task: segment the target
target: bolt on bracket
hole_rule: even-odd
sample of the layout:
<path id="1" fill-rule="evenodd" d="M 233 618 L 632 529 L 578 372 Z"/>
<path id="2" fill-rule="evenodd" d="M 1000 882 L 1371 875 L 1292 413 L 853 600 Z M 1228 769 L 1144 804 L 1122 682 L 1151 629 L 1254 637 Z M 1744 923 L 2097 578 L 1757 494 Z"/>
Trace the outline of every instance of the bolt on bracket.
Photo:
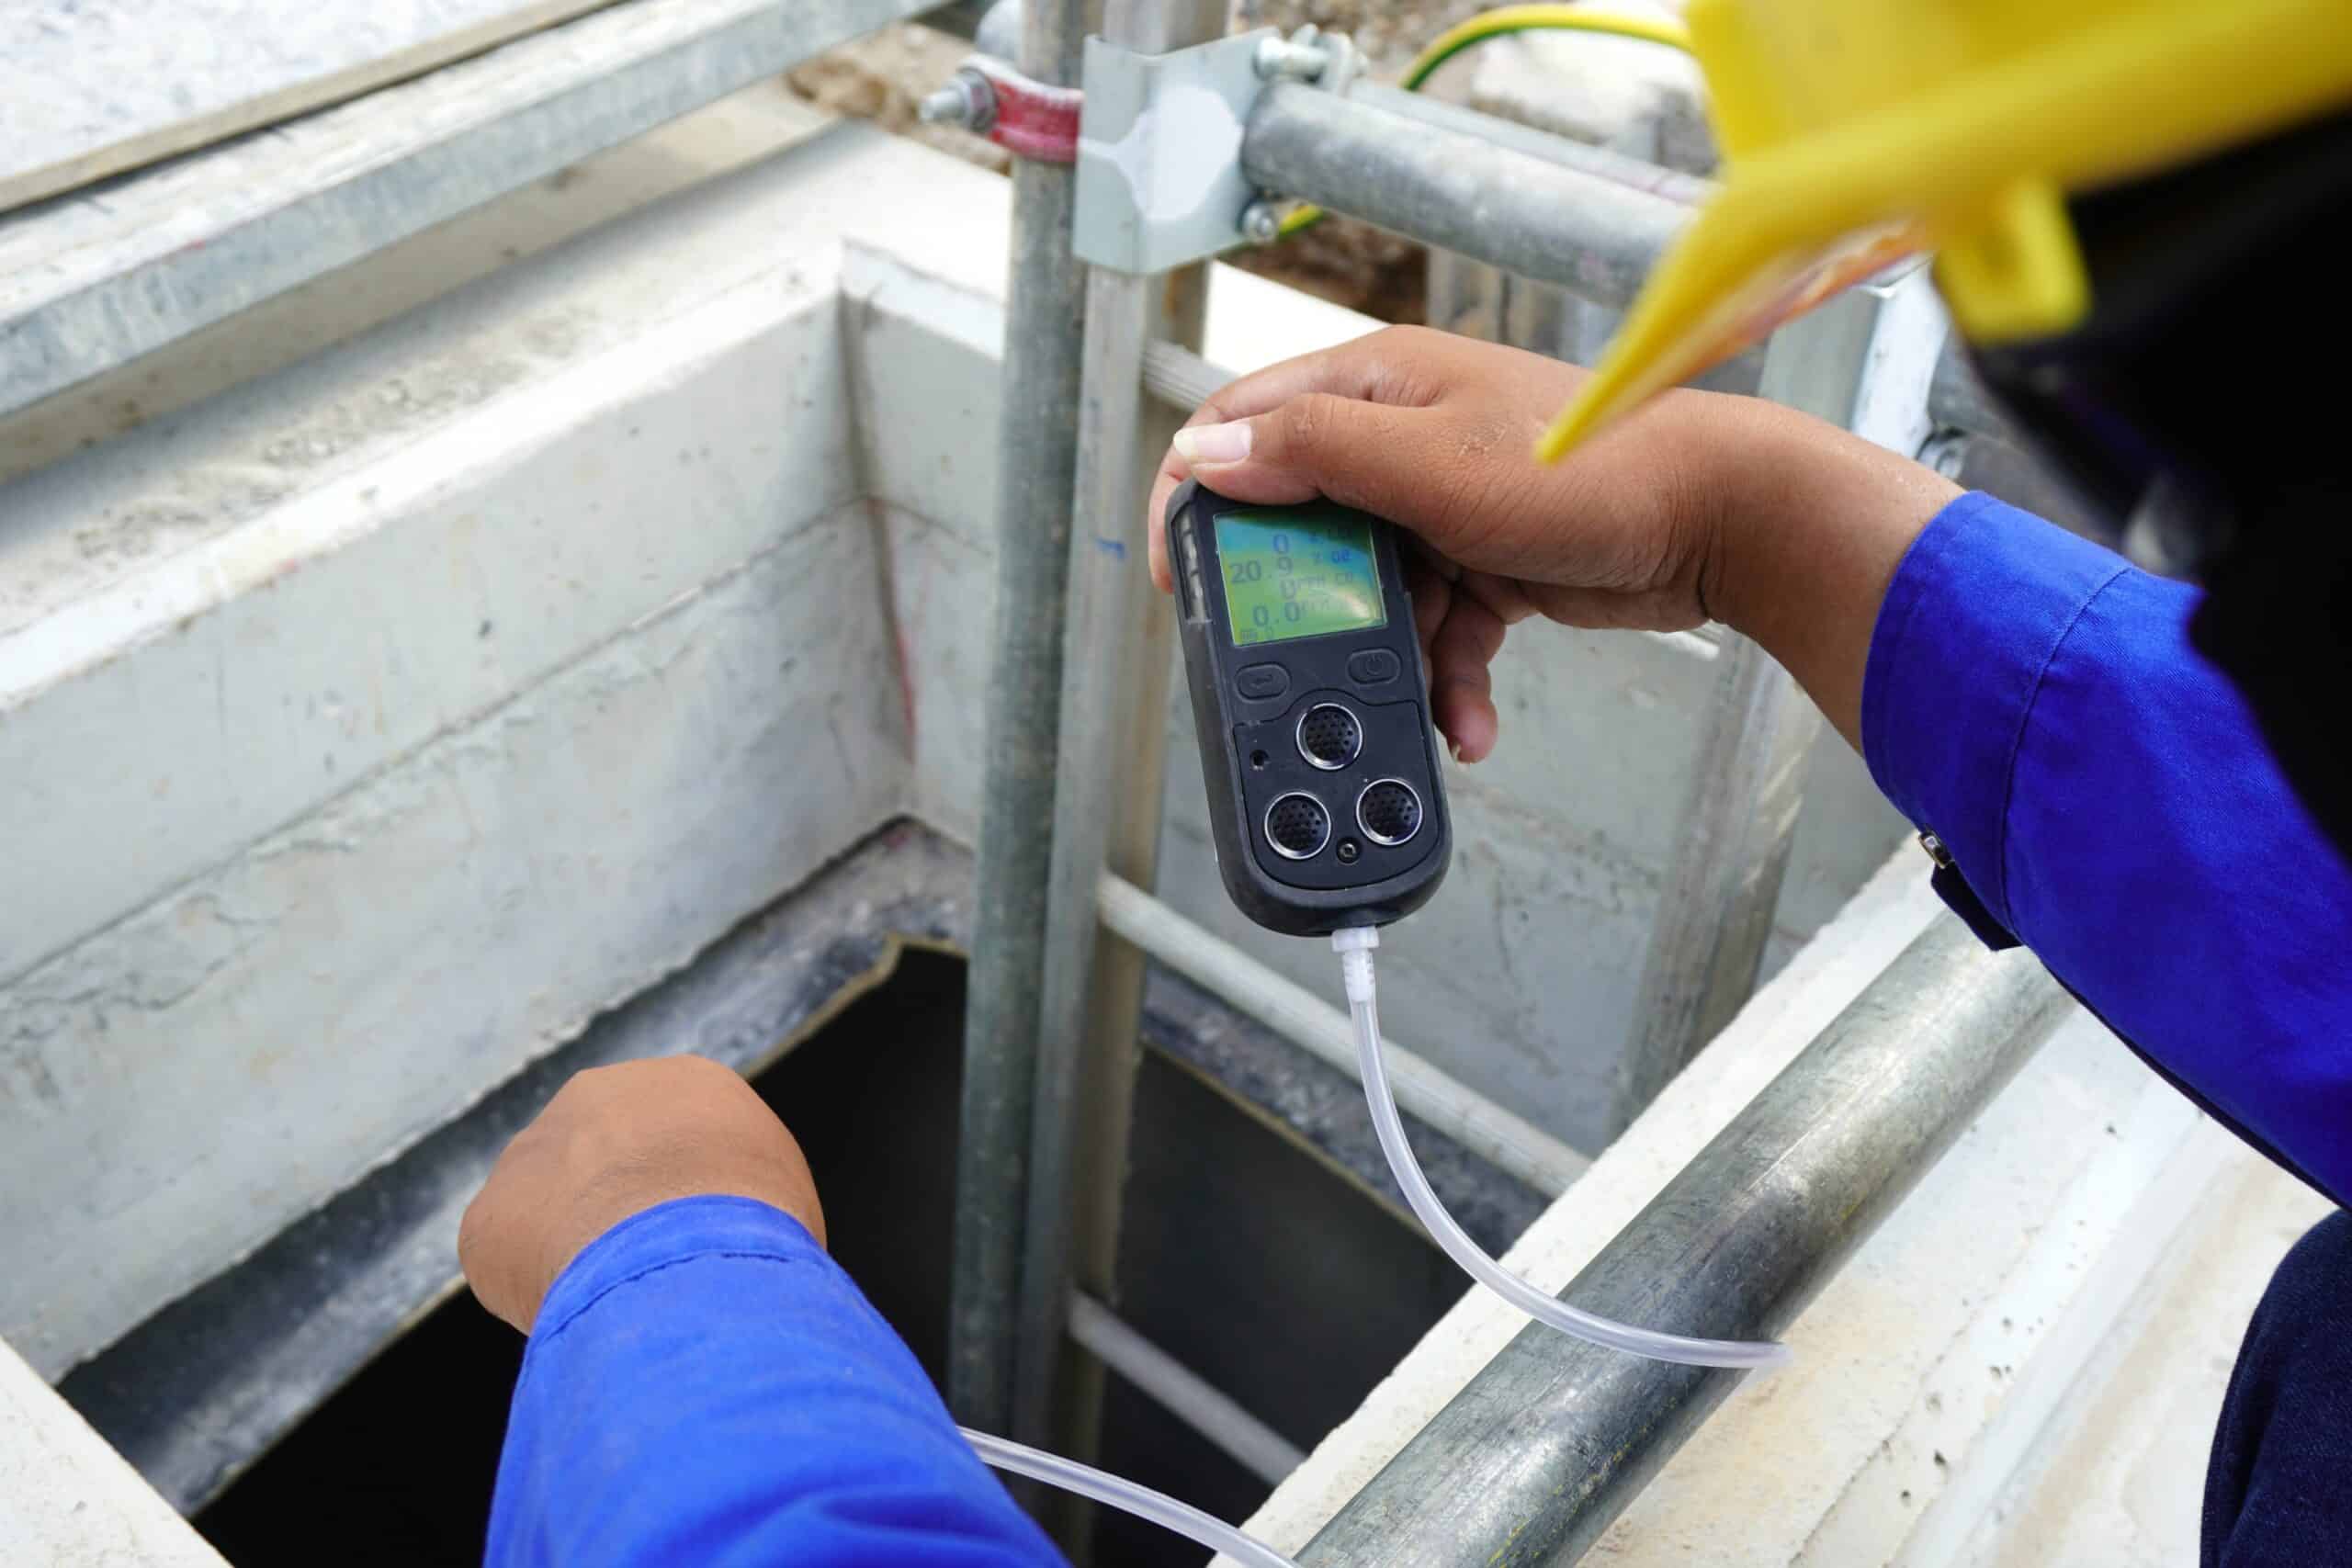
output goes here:
<path id="1" fill-rule="evenodd" d="M 1308 81 L 1325 90 L 1344 91 L 1360 70 L 1361 57 L 1345 35 L 1321 33 L 1310 26 L 1287 39 L 1267 28 L 1161 55 L 1138 54 L 1089 37 L 1082 68 L 1085 95 L 1078 147 L 1073 248 L 1080 260 L 1119 271 L 1142 276 L 1166 271 L 1247 243 L 1263 243 L 1265 197 L 1242 175 L 1240 159 L 1244 128 L 1260 94 L 1272 81 Z"/>

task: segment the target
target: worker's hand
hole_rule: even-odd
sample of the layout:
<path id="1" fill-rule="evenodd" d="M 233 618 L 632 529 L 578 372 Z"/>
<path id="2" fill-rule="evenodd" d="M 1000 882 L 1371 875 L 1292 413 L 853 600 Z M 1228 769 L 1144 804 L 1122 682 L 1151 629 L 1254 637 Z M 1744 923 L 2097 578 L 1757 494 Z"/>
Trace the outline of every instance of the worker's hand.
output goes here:
<path id="1" fill-rule="evenodd" d="M 823 1221 L 812 1179 L 797 1143 L 756 1093 L 734 1072 L 704 1057 L 678 1056 L 626 1063 L 578 1073 L 507 1146 L 462 1219 L 458 1246 L 461 1267 L 478 1298 L 490 1312 L 527 1334 L 548 1288 L 572 1258 L 605 1232 L 637 1213 L 673 1199 L 707 1194 L 741 1195 L 768 1202 L 798 1219 L 822 1245 Z"/>
<path id="2" fill-rule="evenodd" d="M 1462 760 L 1476 761 L 1491 751 L 1498 731 L 1487 671 L 1510 625 L 1535 614 L 1577 626 L 1680 629 L 1703 623 L 1715 520 L 1680 416 L 1651 409 L 1566 465 L 1545 468 L 1531 457 L 1538 433 L 1584 380 L 1586 371 L 1536 355 L 1419 328 L 1393 328 L 1242 378 L 1218 392 L 1192 418 L 1163 462 L 1150 503 L 1150 565 L 1158 585 L 1169 589 L 1163 513 L 1170 493 L 1189 474 L 1232 499 L 1286 504 L 1322 496 L 1382 515 L 1419 536 L 1422 549 L 1407 551 L 1408 577 L 1430 673 L 1433 716 Z"/>
<path id="3" fill-rule="evenodd" d="M 1195 413 L 1163 460 L 1149 505 L 1149 560 L 1156 583 L 1170 589 L 1162 513 L 1172 490 L 1189 474 L 1233 499 L 1283 504 L 1323 496 L 1385 517 L 1419 536 L 1408 579 L 1430 674 L 1433 716 L 1461 760 L 1476 761 L 1493 750 L 1498 727 L 1487 673 L 1509 626 L 1534 614 L 1577 626 L 1679 630 L 1717 618 L 1754 635 L 1796 672 L 1849 738 L 1857 732 L 1861 669 L 1876 605 L 1909 537 L 1958 491 L 1926 469 L 1822 423 L 1757 400 L 1688 390 L 1660 397 L 1555 467 L 1532 457 L 1536 436 L 1588 373 L 1540 355 L 1424 329 L 1393 328 L 1239 378 Z"/>

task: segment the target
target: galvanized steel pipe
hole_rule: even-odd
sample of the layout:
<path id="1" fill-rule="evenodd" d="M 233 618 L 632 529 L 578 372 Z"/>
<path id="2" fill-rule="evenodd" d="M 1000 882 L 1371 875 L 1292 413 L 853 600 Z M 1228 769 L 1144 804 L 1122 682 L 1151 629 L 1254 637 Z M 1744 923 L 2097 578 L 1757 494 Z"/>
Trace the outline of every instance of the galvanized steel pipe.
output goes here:
<path id="1" fill-rule="evenodd" d="M 1070 250 L 1075 183 L 1070 166 L 1020 159 L 1013 169 L 1012 232 L 1000 430 L 996 589 L 974 916 L 974 949 L 968 968 L 948 1373 L 950 1404 L 964 1424 L 1001 1433 L 1012 1421 L 1016 1309 L 1028 1202 L 1058 742 L 1069 547 L 1073 505 L 1086 270 Z M 1023 6 L 1021 70 L 1046 84 L 1076 85 L 1084 29 L 1081 0 L 1035 0 Z"/>
<path id="2" fill-rule="evenodd" d="M 1688 205 L 1577 165 L 1583 152 L 1563 139 L 1546 156 L 1529 150 L 1539 134 L 1519 127 L 1484 136 L 1461 128 L 1464 110 L 1441 118 L 1385 107 L 1371 92 L 1341 96 L 1299 85 L 1276 85 L 1261 95 L 1247 123 L 1241 153 L 1243 171 L 1257 186 L 1340 212 L 1604 304 L 1629 304 L 1661 254 L 1690 216 Z"/>
<path id="3" fill-rule="evenodd" d="M 1346 92 L 1352 102 L 1433 126 L 1461 132 L 1483 141 L 1532 154 L 1547 162 L 1691 209 L 1711 201 L 1720 189 L 1714 181 L 1457 104 L 1430 94 L 1360 80 Z"/>
<path id="4" fill-rule="evenodd" d="M 2071 1010 L 2065 994 L 2029 953 L 1989 953 L 1955 919 L 1941 915 L 1570 1283 L 1563 1298 L 1613 1318 L 1690 1335 L 1747 1339 L 1777 1337 Z M 1329 1568 L 1394 1564 L 1557 1564 L 1576 1561 L 1732 1388 L 1736 1374 L 1643 1359 L 1594 1348 L 1532 1325 L 1487 1365 L 1310 1543 L 1301 1562 Z"/>
<path id="5" fill-rule="evenodd" d="M 1145 972 L 1141 954 L 1099 939 L 1095 886 L 1105 870 L 1148 882 L 1156 874 L 1167 728 L 1164 718 L 1176 637 L 1172 603 L 1153 590 L 1145 569 L 1145 506 L 1157 462 L 1178 422 L 1143 394 L 1143 356 L 1154 339 L 1197 344 L 1205 319 L 1207 274 L 1198 265 L 1146 278 L 1095 266 L 1087 271 L 1070 535 L 1063 601 L 1063 661 L 1050 864 L 1046 898 L 1029 1195 L 1016 1322 L 1013 1433 L 1075 1459 L 1093 1458 L 1103 1388 L 1100 1365 L 1063 1353 L 1072 1289 L 1113 1292 Z M 1224 36 L 1227 0 L 1110 0 L 1102 11 L 1103 41 L 1144 55 L 1164 54 Z M 1048 1524 L 1073 1560 L 1087 1561 L 1088 1521 L 1082 1509 Z"/>

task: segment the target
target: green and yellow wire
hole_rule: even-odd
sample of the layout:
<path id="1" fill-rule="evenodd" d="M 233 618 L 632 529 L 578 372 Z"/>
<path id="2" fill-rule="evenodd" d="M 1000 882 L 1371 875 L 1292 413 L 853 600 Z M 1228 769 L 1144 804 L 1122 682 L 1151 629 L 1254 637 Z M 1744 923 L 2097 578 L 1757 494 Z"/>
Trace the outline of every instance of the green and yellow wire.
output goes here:
<path id="1" fill-rule="evenodd" d="M 1533 31 L 1575 31 L 1637 39 L 1690 52 L 1688 32 L 1679 23 L 1611 15 L 1565 4 L 1524 4 L 1504 6 L 1476 15 L 1442 33 L 1421 51 L 1409 66 L 1399 85 L 1407 91 L 1419 91 L 1432 74 L 1459 53 L 1490 39 Z M 1300 205 L 1285 215 L 1277 230 L 1277 239 L 1285 238 L 1320 220 L 1326 213 L 1313 205 Z"/>

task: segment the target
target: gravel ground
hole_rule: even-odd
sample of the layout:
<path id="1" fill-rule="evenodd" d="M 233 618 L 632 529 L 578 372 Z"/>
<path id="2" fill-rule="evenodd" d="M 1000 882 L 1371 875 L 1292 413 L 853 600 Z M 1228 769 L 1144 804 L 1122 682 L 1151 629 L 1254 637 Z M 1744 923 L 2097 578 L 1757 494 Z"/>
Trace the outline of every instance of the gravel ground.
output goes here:
<path id="1" fill-rule="evenodd" d="M 1350 33 L 1377 74 L 1391 78 L 1398 76 L 1423 45 L 1448 28 L 1498 4 L 1500 0 L 1240 0 L 1236 8 L 1238 27 L 1246 28 L 1270 25 L 1288 31 L 1306 24 Z"/>
<path id="2" fill-rule="evenodd" d="M 786 75 L 787 85 L 799 97 L 842 115 L 873 120 L 883 127 L 1001 174 L 1010 171 L 1010 153 L 987 140 L 956 129 L 924 125 L 915 112 L 921 96 L 947 79 L 971 50 L 967 41 L 913 24 L 899 25 L 806 62 Z"/>
<path id="3" fill-rule="evenodd" d="M 973 163 L 1004 173 L 1010 156 L 992 143 L 965 132 L 922 125 L 914 109 L 921 96 L 947 77 L 969 49 L 965 41 L 910 24 L 891 28 L 803 64 L 786 78 L 797 96 L 836 112 L 867 119 Z M 1419 322 L 1423 319 L 1427 262 L 1425 248 L 1352 220 L 1330 219 L 1271 248 L 1236 251 L 1223 259 L 1245 270 L 1275 278 L 1384 321 Z M 1462 18 L 1487 7 L 1492 0 L 1238 0 L 1235 23 L 1239 29 L 1272 25 L 1286 31 L 1306 23 L 1350 32 L 1365 51 L 1375 73 L 1394 79 L 1426 40 Z"/>

